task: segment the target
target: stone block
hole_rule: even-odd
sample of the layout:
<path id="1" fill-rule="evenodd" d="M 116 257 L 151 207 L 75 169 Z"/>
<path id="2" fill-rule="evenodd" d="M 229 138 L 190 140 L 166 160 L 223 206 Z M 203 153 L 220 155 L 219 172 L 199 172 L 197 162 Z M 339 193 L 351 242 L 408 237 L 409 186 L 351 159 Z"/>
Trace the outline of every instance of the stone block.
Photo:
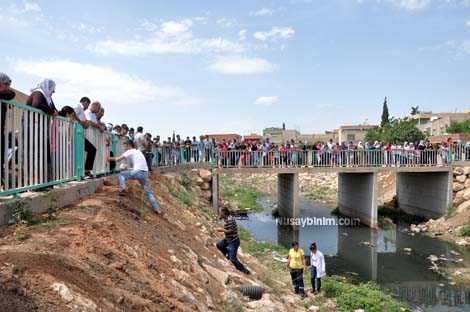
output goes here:
<path id="1" fill-rule="evenodd" d="M 463 167 L 456 167 L 455 169 L 454 167 L 453 174 L 455 176 L 462 175 L 464 174 L 464 170 Z"/>
<path id="2" fill-rule="evenodd" d="M 456 176 L 455 179 L 458 182 L 463 183 L 467 180 L 467 176 L 465 175 L 458 175 L 460 176 Z"/>
<path id="3" fill-rule="evenodd" d="M 467 176 L 469 176 L 470 174 L 470 166 L 465 166 L 463 169 L 463 174 Z"/>
<path id="4" fill-rule="evenodd" d="M 457 182 L 453 182 L 453 190 L 454 192 L 458 192 L 464 189 L 464 184 Z"/>

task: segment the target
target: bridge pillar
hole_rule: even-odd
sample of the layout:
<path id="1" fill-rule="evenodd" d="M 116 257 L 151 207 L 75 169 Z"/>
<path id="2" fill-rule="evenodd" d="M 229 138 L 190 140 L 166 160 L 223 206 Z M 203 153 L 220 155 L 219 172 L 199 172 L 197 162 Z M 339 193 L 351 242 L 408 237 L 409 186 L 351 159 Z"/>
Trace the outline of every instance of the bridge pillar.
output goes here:
<path id="1" fill-rule="evenodd" d="M 277 204 L 278 208 L 279 216 L 286 218 L 299 218 L 299 207 L 298 203 L 299 187 L 299 173 L 290 173 L 286 174 L 278 174 L 278 202 Z"/>
<path id="2" fill-rule="evenodd" d="M 396 185 L 396 190 L 399 207 L 407 213 L 428 218 L 438 218 L 445 214 L 447 209 L 452 202 L 452 186 L 453 178 L 452 171 L 446 172 L 397 172 Z"/>
<path id="3" fill-rule="evenodd" d="M 217 214 L 219 207 L 219 175 L 213 173 L 212 176 L 212 204 L 214 212 L 216 212 Z"/>
<path id="4" fill-rule="evenodd" d="M 360 218 L 360 222 L 373 228 L 377 228 L 377 207 L 378 203 L 377 196 L 377 173 L 338 173 L 338 203 L 340 213 L 353 218 Z"/>

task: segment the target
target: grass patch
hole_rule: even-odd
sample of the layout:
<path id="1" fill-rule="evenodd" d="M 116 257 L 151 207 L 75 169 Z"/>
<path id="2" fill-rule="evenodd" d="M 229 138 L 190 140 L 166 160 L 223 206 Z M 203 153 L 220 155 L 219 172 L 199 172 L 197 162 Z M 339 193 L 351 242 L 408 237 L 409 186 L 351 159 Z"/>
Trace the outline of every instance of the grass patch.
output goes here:
<path id="1" fill-rule="evenodd" d="M 457 213 L 457 206 L 453 204 L 450 204 L 447 209 L 446 212 L 445 218 L 446 220 L 456 215 Z"/>
<path id="2" fill-rule="evenodd" d="M 193 201 L 193 199 L 190 194 L 180 191 L 179 190 L 170 188 L 169 191 L 171 195 L 184 203 L 185 205 L 190 206 L 192 205 Z"/>
<path id="3" fill-rule="evenodd" d="M 147 207 L 145 206 L 141 206 L 141 207 L 138 211 L 137 209 L 137 213 L 139 216 L 143 216 L 145 215 L 147 211 Z"/>
<path id="4" fill-rule="evenodd" d="M 13 215 L 17 224 L 27 225 L 28 226 L 33 225 L 37 223 L 37 220 L 34 219 L 34 215 L 32 211 L 28 206 L 26 201 L 29 199 L 25 199 L 21 198 L 14 202 L 14 211 Z"/>
<path id="5" fill-rule="evenodd" d="M 26 270 L 26 268 L 19 266 L 15 266 L 12 271 L 13 271 L 14 274 L 20 274 L 25 272 Z"/>
<path id="6" fill-rule="evenodd" d="M 191 191 L 191 181 L 187 175 L 183 174 L 182 184 L 186 190 L 187 192 Z"/>
<path id="7" fill-rule="evenodd" d="M 468 224 L 466 224 L 460 228 L 457 234 L 457 236 L 466 237 L 470 236 L 470 224 L 466 223 Z"/>
<path id="8" fill-rule="evenodd" d="M 32 238 L 31 234 L 22 232 L 20 232 L 19 231 L 14 233 L 13 238 L 16 240 L 22 241 Z"/>
<path id="9" fill-rule="evenodd" d="M 57 228 L 68 224 L 68 222 L 61 220 L 47 220 L 38 224 L 39 226 L 43 226 L 51 228 Z"/>
<path id="10" fill-rule="evenodd" d="M 331 201 L 333 196 L 337 194 L 337 191 L 329 187 L 325 186 L 321 186 L 317 188 L 316 188 L 310 193 L 305 196 L 309 199 L 316 200 Z"/>
<path id="11" fill-rule="evenodd" d="M 79 209 L 82 210 L 91 211 L 91 208 L 86 205 L 81 204 L 80 206 L 79 204 Z"/>
<path id="12" fill-rule="evenodd" d="M 386 294 L 380 289 L 378 285 L 372 282 L 364 283 L 357 285 L 345 283 L 339 281 L 331 277 L 322 278 L 322 287 L 326 297 L 335 298 L 336 304 L 336 309 L 339 311 L 352 311 L 358 309 L 362 309 L 368 312 L 377 312 L 400 311 L 402 307 L 406 309 L 406 305 L 394 299 L 389 295 Z"/>
<path id="13" fill-rule="evenodd" d="M 26 270 L 26 268 L 24 267 L 19 266 L 15 266 L 12 271 L 13 271 L 14 274 L 21 274 L 25 272 Z"/>
<path id="14" fill-rule="evenodd" d="M 238 225 L 239 235 L 240 240 L 244 241 L 248 241 L 250 240 L 252 236 L 250 232 L 244 228 Z"/>
<path id="15" fill-rule="evenodd" d="M 287 255 L 289 250 L 285 248 L 277 245 L 277 244 L 262 242 L 250 242 L 245 248 L 247 252 L 253 255 L 254 256 L 258 256 L 265 255 L 272 252 L 273 251 L 275 251 L 280 254 Z"/>
<path id="16" fill-rule="evenodd" d="M 247 209 L 253 211 L 262 211 L 262 206 L 257 203 L 257 199 L 263 195 L 262 193 L 251 187 L 243 186 L 235 183 L 233 180 L 226 176 L 221 176 L 220 181 L 220 193 L 222 197 L 223 197 L 231 203 L 232 208 L 237 209 Z"/>

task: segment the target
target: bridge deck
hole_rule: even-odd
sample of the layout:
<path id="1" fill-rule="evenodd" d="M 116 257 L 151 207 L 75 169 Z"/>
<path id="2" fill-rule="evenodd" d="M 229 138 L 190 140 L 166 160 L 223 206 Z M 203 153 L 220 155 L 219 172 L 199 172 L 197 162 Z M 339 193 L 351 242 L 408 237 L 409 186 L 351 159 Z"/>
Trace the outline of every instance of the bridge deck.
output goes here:
<path id="1" fill-rule="evenodd" d="M 331 172 L 340 173 L 363 173 L 386 172 L 450 172 L 453 168 L 450 166 L 421 166 L 417 167 L 296 167 L 274 168 L 265 168 L 267 167 L 259 168 L 233 168 L 215 167 L 214 169 L 215 173 L 222 174 L 255 173 L 261 174 L 266 173 L 274 174 L 291 173 L 327 173 Z"/>

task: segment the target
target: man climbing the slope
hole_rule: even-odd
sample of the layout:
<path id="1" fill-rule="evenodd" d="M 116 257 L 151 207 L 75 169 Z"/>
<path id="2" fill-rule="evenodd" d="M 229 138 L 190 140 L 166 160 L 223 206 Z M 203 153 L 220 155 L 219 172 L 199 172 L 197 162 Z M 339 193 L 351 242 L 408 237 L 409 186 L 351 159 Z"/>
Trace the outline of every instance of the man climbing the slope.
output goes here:
<path id="1" fill-rule="evenodd" d="M 107 160 L 119 162 L 125 159 L 127 159 L 131 165 L 131 169 L 121 165 L 121 172 L 119 175 L 119 182 L 121 189 L 118 195 L 123 196 L 127 195 L 126 184 L 126 180 L 138 180 L 144 191 L 151 205 L 153 211 L 158 214 L 162 214 L 162 213 L 151 190 L 148 175 L 148 168 L 146 160 L 142 153 L 134 148 L 134 140 L 129 140 L 124 143 L 124 148 L 125 152 L 120 156 L 116 157 L 108 157 Z"/>

